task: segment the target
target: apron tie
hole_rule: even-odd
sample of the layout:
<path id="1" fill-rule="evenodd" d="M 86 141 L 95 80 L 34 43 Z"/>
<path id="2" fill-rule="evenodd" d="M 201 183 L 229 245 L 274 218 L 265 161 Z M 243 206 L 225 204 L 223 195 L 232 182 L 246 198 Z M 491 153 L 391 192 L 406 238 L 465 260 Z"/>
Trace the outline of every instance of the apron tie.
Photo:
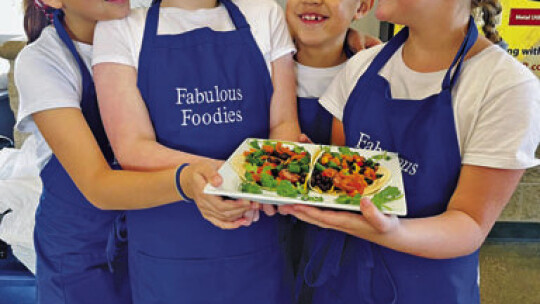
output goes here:
<path id="1" fill-rule="evenodd" d="M 397 287 L 394 279 L 390 272 L 383 255 L 380 249 L 381 248 L 379 245 L 369 242 L 369 246 L 362 246 L 368 248 L 369 248 L 370 253 L 373 257 L 374 250 L 376 255 L 380 261 L 383 268 L 385 277 L 390 284 L 392 288 L 393 298 L 390 304 L 396 304 L 398 299 Z M 371 275 L 368 280 L 366 278 L 367 284 L 362 284 L 365 286 L 361 286 L 363 292 L 369 295 L 368 300 L 369 298 L 369 304 L 376 304 L 372 295 L 372 289 L 371 285 L 372 277 Z M 363 278 L 361 282 L 364 282 Z M 373 272 L 373 267 L 372 270 Z"/>
<path id="2" fill-rule="evenodd" d="M 125 214 L 117 216 L 113 223 L 112 229 L 110 231 L 107 243 L 106 252 L 107 260 L 110 272 L 114 272 L 115 267 L 114 267 L 118 257 L 125 255 L 126 251 L 127 239 L 127 233 L 126 218 Z"/>
<path id="3" fill-rule="evenodd" d="M 313 253 L 309 259 L 305 268 L 303 275 L 305 281 L 309 287 L 317 287 L 321 286 L 332 276 L 338 276 L 340 266 L 346 235 L 341 233 L 331 233 L 334 231 L 324 230 L 322 237 L 318 237 L 315 241 Z"/>

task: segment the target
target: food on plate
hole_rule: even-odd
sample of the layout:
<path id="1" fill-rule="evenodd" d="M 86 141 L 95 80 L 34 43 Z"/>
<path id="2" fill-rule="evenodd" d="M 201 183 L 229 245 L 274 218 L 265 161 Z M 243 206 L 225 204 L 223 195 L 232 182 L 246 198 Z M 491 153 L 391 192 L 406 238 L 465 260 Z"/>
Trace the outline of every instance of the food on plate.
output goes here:
<path id="1" fill-rule="evenodd" d="M 249 143 L 250 149 L 240 154 L 237 154 L 232 160 L 232 165 L 235 171 L 242 177 L 244 181 L 241 186 L 241 191 L 249 193 L 262 193 L 262 189 L 276 191 L 280 196 L 289 197 L 296 197 L 302 194 L 307 194 L 307 178 L 311 168 L 311 154 L 304 148 L 297 145 L 274 141 L 261 141 L 253 140 Z"/>
<path id="2" fill-rule="evenodd" d="M 389 182 L 391 174 L 389 170 L 381 165 L 377 160 L 381 157 L 373 158 L 367 158 L 354 151 L 346 147 L 339 147 L 339 152 L 332 152 L 329 147 L 325 147 L 315 162 L 309 185 L 314 190 L 319 193 L 346 195 L 350 197 L 355 197 L 374 194 L 380 190 Z"/>

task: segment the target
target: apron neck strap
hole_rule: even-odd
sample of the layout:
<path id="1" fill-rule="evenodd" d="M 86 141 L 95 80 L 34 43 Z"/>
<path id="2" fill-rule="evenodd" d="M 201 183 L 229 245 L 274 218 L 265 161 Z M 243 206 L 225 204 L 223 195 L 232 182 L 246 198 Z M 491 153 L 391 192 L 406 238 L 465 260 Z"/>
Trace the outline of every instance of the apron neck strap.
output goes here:
<path id="1" fill-rule="evenodd" d="M 92 77 L 86 65 L 80 56 L 72 40 L 66 30 L 63 24 L 64 16 L 63 11 L 58 9 L 54 13 L 53 24 L 60 38 L 69 50 L 75 59 L 79 67 L 82 76 L 83 84 L 83 89 L 86 91 L 89 84 L 93 83 Z M 83 92 L 83 95 L 87 92 Z"/>
<path id="2" fill-rule="evenodd" d="M 477 40 L 478 36 L 478 31 L 472 15 L 469 20 L 469 24 L 467 33 L 465 38 L 461 45 L 459 50 L 445 76 L 442 87 L 444 91 L 444 89 L 452 89 L 459 76 L 461 71 L 461 67 L 464 61 L 467 54 L 474 45 Z M 455 66 L 455 71 L 453 71 Z"/>
<path id="3" fill-rule="evenodd" d="M 475 43 L 478 37 L 478 32 L 472 15 L 470 18 L 467 34 L 445 77 L 442 85 L 443 89 L 451 89 L 457 80 L 461 71 L 461 67 L 466 55 Z M 377 74 L 382 69 L 389 59 L 401 46 L 407 39 L 409 35 L 409 31 L 408 27 L 404 27 L 394 38 L 392 38 L 375 58 L 364 75 L 370 78 Z M 455 73 L 451 74 L 456 66 Z"/>
<path id="4" fill-rule="evenodd" d="M 161 0 L 154 2 L 150 8 L 148 13 L 147 22 L 145 29 L 145 37 L 152 37 L 157 36 L 158 29 L 159 15 Z M 250 28 L 248 23 L 244 16 L 236 5 L 229 0 L 222 0 L 218 1 L 221 2 L 227 10 L 236 29 L 243 29 Z"/>
<path id="5" fill-rule="evenodd" d="M 383 48 L 377 55 L 369 66 L 364 74 L 367 80 L 371 80 L 386 64 L 391 57 L 401 46 L 407 39 L 409 35 L 409 31 L 408 27 L 405 27 L 397 34 L 390 40 L 389 40 Z"/>

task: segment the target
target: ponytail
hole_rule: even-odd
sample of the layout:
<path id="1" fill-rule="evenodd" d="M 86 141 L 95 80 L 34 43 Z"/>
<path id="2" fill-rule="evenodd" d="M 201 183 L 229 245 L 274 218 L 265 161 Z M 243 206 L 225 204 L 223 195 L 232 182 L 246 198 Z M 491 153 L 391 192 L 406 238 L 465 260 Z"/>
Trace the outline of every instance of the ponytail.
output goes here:
<path id="1" fill-rule="evenodd" d="M 482 29 L 486 38 L 487 38 L 494 43 L 499 43 L 502 39 L 496 28 L 497 24 L 497 16 L 501 14 L 502 10 L 502 6 L 499 0 L 472 0 L 472 9 L 478 8 L 482 16 L 484 23 Z"/>
<path id="2" fill-rule="evenodd" d="M 38 39 L 42 31 L 46 27 L 50 24 L 49 18 L 45 14 L 43 10 L 37 7 L 34 0 L 24 0 L 24 12 L 25 10 L 24 19 L 24 28 L 28 39 L 28 43 L 31 43 Z"/>

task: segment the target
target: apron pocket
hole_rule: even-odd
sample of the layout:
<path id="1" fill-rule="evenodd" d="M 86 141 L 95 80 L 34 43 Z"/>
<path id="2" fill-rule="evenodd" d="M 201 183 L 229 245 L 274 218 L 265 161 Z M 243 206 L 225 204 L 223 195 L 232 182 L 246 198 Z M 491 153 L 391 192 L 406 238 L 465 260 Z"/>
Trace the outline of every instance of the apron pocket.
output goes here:
<path id="1" fill-rule="evenodd" d="M 291 265 L 285 262 L 284 253 L 280 244 L 254 253 L 240 256 L 210 259 L 179 259 L 154 257 L 141 252 L 137 252 L 136 278 L 132 278 L 134 288 L 137 288 L 135 303 L 153 304 L 155 303 L 222 304 L 249 304 L 256 303 L 261 304 L 292 303 L 292 276 L 292 270 Z"/>
<path id="2" fill-rule="evenodd" d="M 129 284 L 129 277 L 127 271 L 127 267 L 122 271 L 118 271 L 113 274 L 109 270 L 108 264 L 105 255 L 89 254 L 83 255 L 67 255 L 62 258 L 62 265 L 61 274 L 63 291 L 66 303 L 91 304 L 99 303 L 106 304 L 126 304 L 131 303 L 131 292 Z"/>

